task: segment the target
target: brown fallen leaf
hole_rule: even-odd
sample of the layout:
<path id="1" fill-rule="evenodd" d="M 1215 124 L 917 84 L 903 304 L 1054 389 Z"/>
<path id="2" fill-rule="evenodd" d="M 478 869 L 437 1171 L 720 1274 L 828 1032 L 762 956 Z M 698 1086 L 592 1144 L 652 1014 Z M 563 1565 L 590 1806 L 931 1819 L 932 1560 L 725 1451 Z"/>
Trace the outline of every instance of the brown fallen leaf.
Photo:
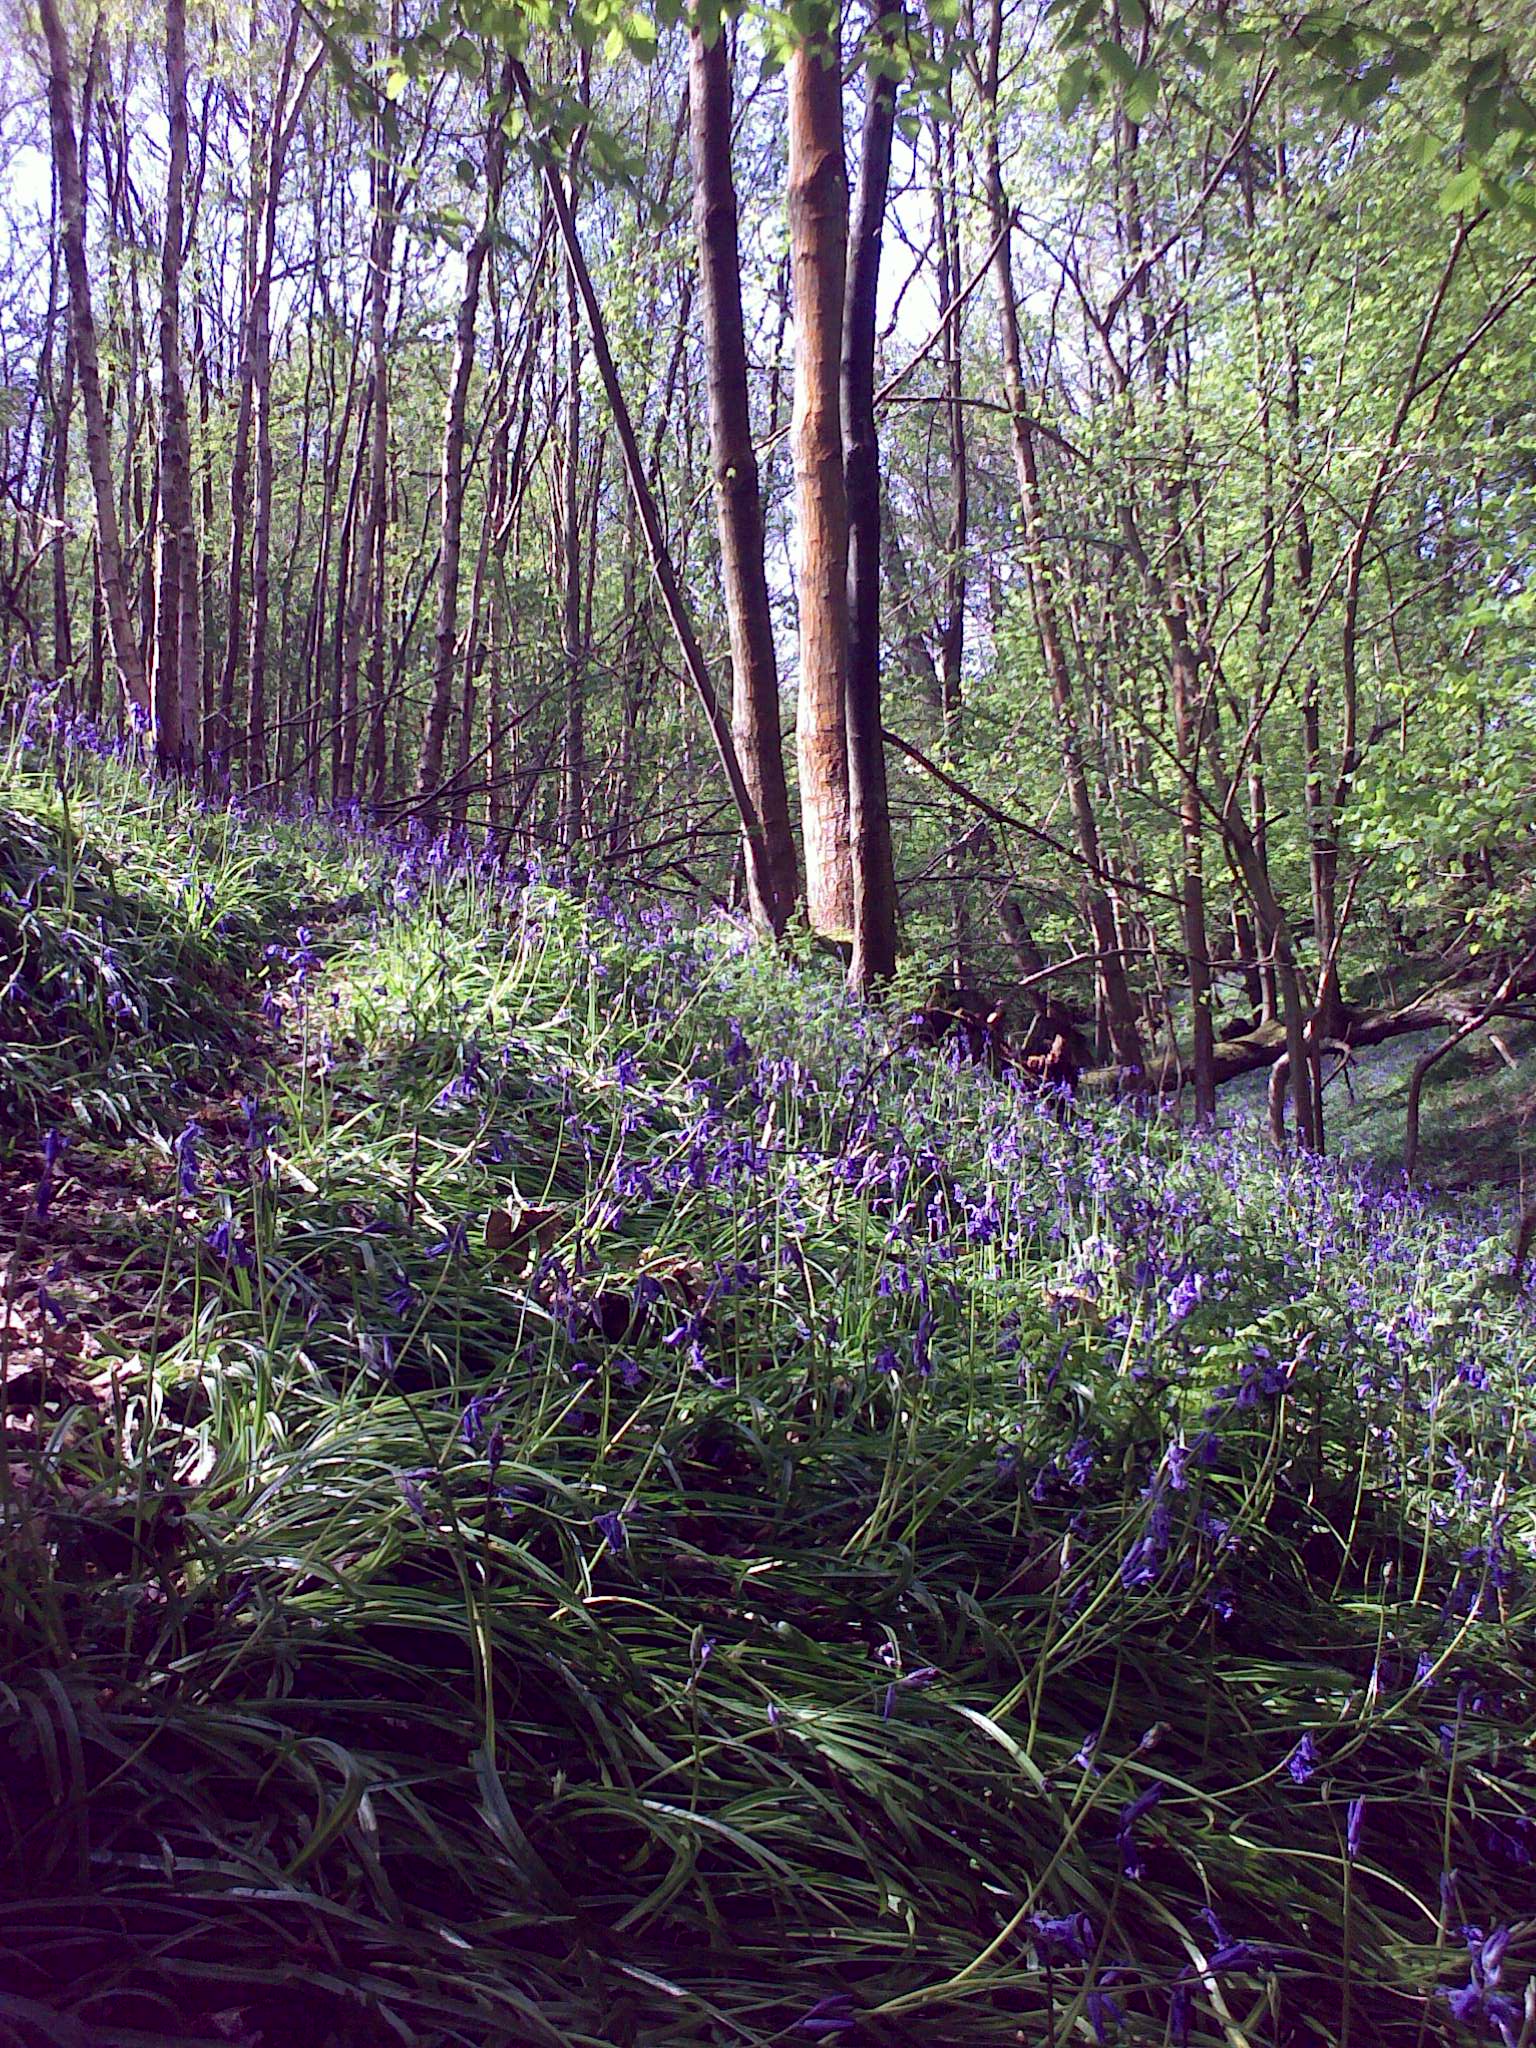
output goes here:
<path id="1" fill-rule="evenodd" d="M 485 1242 L 489 1250 L 500 1253 L 524 1247 L 543 1252 L 549 1249 L 567 1222 L 566 1212 L 558 1208 L 526 1205 L 515 1210 L 503 1207 L 493 1207 L 487 1213 L 485 1221 Z"/>
<path id="2" fill-rule="evenodd" d="M 696 1257 L 686 1254 L 654 1254 L 641 1257 L 637 1272 L 659 1284 L 665 1296 L 691 1310 L 697 1308 L 704 1298 L 708 1285 L 708 1271 Z"/>

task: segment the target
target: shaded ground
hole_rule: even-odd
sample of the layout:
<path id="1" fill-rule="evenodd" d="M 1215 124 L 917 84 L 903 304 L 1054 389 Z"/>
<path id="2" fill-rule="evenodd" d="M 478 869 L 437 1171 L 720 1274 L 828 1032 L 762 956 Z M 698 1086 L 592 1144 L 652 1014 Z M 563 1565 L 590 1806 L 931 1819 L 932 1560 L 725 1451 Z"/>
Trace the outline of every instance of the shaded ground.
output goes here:
<path id="1" fill-rule="evenodd" d="M 1422 1097 L 1419 1178 L 1425 1186 L 1456 1193 L 1486 1190 L 1526 1197 L 1536 1191 L 1536 1027 L 1516 1024 L 1481 1033 L 1440 1062 L 1427 1079 Z M 1433 1030 L 1357 1050 L 1347 1070 L 1329 1087 L 1327 1099 L 1327 1146 L 1334 1155 L 1390 1175 L 1401 1169 L 1410 1078 L 1417 1060 L 1445 1034 Z M 1221 1094 L 1222 1122 L 1237 1126 L 1265 1117 L 1268 1073 L 1260 1073 L 1229 1084 Z"/>

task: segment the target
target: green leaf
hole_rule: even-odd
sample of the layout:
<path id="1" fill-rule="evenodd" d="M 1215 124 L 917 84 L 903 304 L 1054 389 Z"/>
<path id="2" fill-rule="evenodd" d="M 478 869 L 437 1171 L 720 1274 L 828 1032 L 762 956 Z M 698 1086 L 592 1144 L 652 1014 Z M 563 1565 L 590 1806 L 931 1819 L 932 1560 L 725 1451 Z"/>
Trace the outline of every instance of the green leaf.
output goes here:
<path id="1" fill-rule="evenodd" d="M 1071 60 L 1062 73 L 1057 86 L 1057 105 L 1062 118 L 1070 118 L 1082 103 L 1089 91 L 1093 75 L 1093 67 L 1087 58 L 1079 56 Z"/>
<path id="2" fill-rule="evenodd" d="M 446 53 L 446 60 L 449 66 L 467 78 L 478 78 L 483 70 L 483 57 L 479 47 L 469 36 L 459 35 L 453 40 Z"/>
<path id="3" fill-rule="evenodd" d="M 641 10 L 635 9 L 627 16 L 624 25 L 624 38 L 629 49 L 641 62 L 648 63 L 654 59 L 658 45 L 657 31 L 651 20 Z"/>
<path id="4" fill-rule="evenodd" d="M 1482 196 L 1483 179 L 1481 171 L 1476 166 L 1468 166 L 1452 178 L 1442 191 L 1439 202 L 1441 211 L 1446 213 L 1472 209 Z"/>
<path id="5" fill-rule="evenodd" d="M 1462 140 L 1467 151 L 1474 156 L 1484 155 L 1495 142 L 1502 127 L 1502 91 L 1500 85 L 1496 83 L 1473 94 L 1464 107 Z"/>
<path id="6" fill-rule="evenodd" d="M 1393 69 L 1399 79 L 1410 80 L 1421 75 L 1431 67 L 1434 61 L 1434 54 L 1432 50 L 1414 44 L 1399 44 L 1394 48 L 1390 61 Z"/>
<path id="7" fill-rule="evenodd" d="M 1107 38 L 1100 41 L 1096 47 L 1099 58 L 1106 72 L 1123 88 L 1128 88 L 1137 80 L 1138 68 L 1134 59 L 1121 45 Z"/>
<path id="8" fill-rule="evenodd" d="M 1134 81 L 1126 91 L 1124 105 L 1127 119 L 1138 124 L 1147 120 L 1156 109 L 1158 94 L 1158 79 L 1151 67 L 1139 67 Z"/>

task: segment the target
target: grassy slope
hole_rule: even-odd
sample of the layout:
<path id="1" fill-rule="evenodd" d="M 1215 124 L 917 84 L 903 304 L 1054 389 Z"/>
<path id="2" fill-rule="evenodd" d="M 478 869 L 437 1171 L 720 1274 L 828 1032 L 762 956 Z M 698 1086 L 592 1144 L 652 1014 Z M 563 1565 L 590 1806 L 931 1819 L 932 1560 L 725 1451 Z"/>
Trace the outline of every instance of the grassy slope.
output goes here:
<path id="1" fill-rule="evenodd" d="M 1236 1138 L 1197 1149 L 1112 1109 L 1059 1120 L 1002 1085 L 897 1051 L 824 980 L 765 960 L 725 926 L 677 930 L 492 877 L 450 876 L 376 844 L 171 811 L 117 768 L 93 769 L 64 818 L 56 787 L 18 769 L 0 799 L 0 930 L 26 932 L 4 1055 L 13 1116 L 70 1130 L 46 1216 L 30 1213 L 39 1139 L 20 1137 L 0 1199 L 14 1247 L 4 1350 L 12 1443 L 0 1588 L 0 1824 L 15 1840 L 0 1870 L 1 2017 L 26 2041 L 740 2043 L 1073 2041 L 1424 2042 L 1495 2035 L 1536 1959 L 1532 1890 L 1531 1307 L 1488 1284 L 1500 1248 L 1470 1221 L 1314 1168 L 1281 1170 Z M 508 1250 L 486 1245 L 490 1212 L 539 1208 Z"/>

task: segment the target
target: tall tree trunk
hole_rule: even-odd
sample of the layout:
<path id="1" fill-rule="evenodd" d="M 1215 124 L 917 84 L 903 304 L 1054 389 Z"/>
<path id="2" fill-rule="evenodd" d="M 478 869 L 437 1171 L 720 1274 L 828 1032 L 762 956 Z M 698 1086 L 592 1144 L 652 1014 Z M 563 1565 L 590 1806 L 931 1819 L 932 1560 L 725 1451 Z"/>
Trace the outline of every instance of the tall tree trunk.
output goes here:
<path id="1" fill-rule="evenodd" d="M 946 451 L 949 467 L 950 510 L 945 542 L 943 614 L 940 624 L 937 674 L 946 763 L 953 763 L 961 719 L 969 522 L 968 454 L 959 314 L 946 321 L 942 345 L 945 405 Z M 933 119 L 935 225 L 941 310 L 957 304 L 962 287 L 958 210 L 955 123 Z M 966 885 L 959 871 L 959 840 L 964 829 L 963 814 L 956 808 L 949 821 L 953 976 L 957 986 L 965 985 L 969 944 L 969 915 Z"/>
<path id="2" fill-rule="evenodd" d="M 59 192 L 60 229 L 70 294 L 75 357 L 85 425 L 86 449 L 96 508 L 96 560 L 114 658 L 125 698 L 140 713 L 148 712 L 148 690 L 142 654 L 134 630 L 125 581 L 105 404 L 103 399 L 85 244 L 85 190 L 73 114 L 68 48 L 56 0 L 39 0 L 39 11 L 48 53 L 48 93 L 51 138 Z"/>
<path id="3" fill-rule="evenodd" d="M 189 688 L 184 672 L 190 651 L 183 644 L 184 581 L 194 576 L 196 556 L 192 519 L 189 427 L 181 360 L 180 293 L 184 232 L 184 195 L 188 150 L 185 0 L 165 0 L 165 54 L 168 131 L 168 162 L 159 313 L 160 407 L 161 411 L 157 617 L 157 657 L 154 670 L 153 701 L 157 761 L 163 770 L 184 777 L 196 763 L 200 678 L 194 677 Z"/>
<path id="4" fill-rule="evenodd" d="M 755 924 L 778 935 L 785 929 L 799 890 L 781 738 L 778 676 L 764 554 L 764 525 L 758 465 L 752 439 L 741 284 L 737 203 L 731 167 L 732 78 L 723 24 L 710 43 L 695 22 L 690 26 L 689 103 L 694 212 L 707 365 L 713 486 L 733 672 L 732 728 L 741 768 L 760 820 L 765 854 L 762 895 L 749 874 L 748 901 Z"/>
<path id="5" fill-rule="evenodd" d="M 1196 1124 L 1207 1125 L 1215 1119 L 1216 1095 L 1210 965 L 1205 902 L 1203 828 L 1200 791 L 1202 713 L 1198 672 L 1180 614 L 1172 657 L 1172 690 L 1176 748 L 1181 772 L 1179 810 L 1183 855 L 1181 918 L 1191 1011 L 1192 1058 Z"/>
<path id="6" fill-rule="evenodd" d="M 366 577 L 367 600 L 369 729 L 363 780 L 376 806 L 383 800 L 389 776 L 386 746 L 385 678 L 389 652 L 390 402 L 387 314 L 396 227 L 396 194 L 386 126 L 381 116 L 376 125 L 374 149 L 373 215 L 369 285 L 369 324 L 372 401 L 368 507 L 365 530 L 359 554 L 360 574 Z M 397 42 L 397 6 L 391 6 L 390 50 Z"/>
<path id="7" fill-rule="evenodd" d="M 848 640 L 848 528 L 840 407 L 840 356 L 846 280 L 848 191 L 843 149 L 840 59 L 834 10 L 830 24 L 819 6 L 817 24 L 790 56 L 788 67 L 788 206 L 795 321 L 795 401 L 792 431 L 798 528 L 799 673 L 797 739 L 808 917 L 814 931 L 841 940 L 851 939 L 854 921 L 846 703 Z"/>
<path id="8" fill-rule="evenodd" d="M 567 265 L 565 303 L 567 357 L 563 431 L 560 451 L 559 556 L 561 567 L 561 654 L 564 671 L 564 717 L 559 814 L 559 840 L 567 854 L 574 854 L 583 841 L 586 794 L 585 723 L 585 657 L 582 626 L 582 529 L 580 496 L 581 374 L 582 351 L 575 276 Z"/>
<path id="9" fill-rule="evenodd" d="M 465 431 L 469 391 L 474 366 L 477 311 L 486 259 L 497 224 L 505 161 L 504 111 L 512 93 L 510 75 L 504 74 L 497 96 L 497 113 L 488 126 L 485 142 L 485 202 L 482 223 L 467 253 L 455 328 L 454 357 L 445 414 L 440 486 L 439 596 L 433 682 L 424 734 L 418 782 L 422 820 L 429 830 L 436 826 L 436 793 L 442 774 L 444 746 L 455 680 L 460 563 L 463 520 Z M 465 688 L 468 693 L 473 667 L 465 667 Z M 466 754 L 468 735 L 461 735 L 460 754 Z"/>
<path id="10" fill-rule="evenodd" d="M 56 677 L 70 676 L 74 662 L 67 546 L 67 503 L 69 436 L 74 397 L 74 347 L 72 335 L 66 342 L 61 376 L 53 397 L 53 459 L 51 483 L 53 532 L 50 544 L 53 621 L 53 658 Z"/>
<path id="11" fill-rule="evenodd" d="M 270 565 L 273 470 L 270 393 L 271 351 L 269 295 L 260 288 L 253 299 L 250 335 L 255 451 L 255 499 L 252 518 L 251 605 L 245 755 L 245 783 L 250 788 L 266 780 L 267 734 L 266 684 L 270 594 Z M 266 257 L 265 272 L 270 277 L 270 251 Z"/>
<path id="12" fill-rule="evenodd" d="M 840 390 L 848 538 L 848 638 L 846 690 L 850 841 L 854 921 L 849 979 L 852 989 L 865 996 L 894 973 L 898 945 L 896 889 L 881 711 L 880 550 L 881 498 L 874 388 L 877 294 L 895 115 L 896 83 L 889 67 L 889 44 L 901 30 L 902 0 L 875 0 L 859 174 L 852 214 L 843 323 Z"/>
<path id="13" fill-rule="evenodd" d="M 252 151 L 243 261 L 243 315 L 238 379 L 239 391 L 230 473 L 230 522 L 224 645 L 218 689 L 216 776 L 227 784 L 235 721 L 235 684 L 244 634 L 243 583 L 248 523 L 251 527 L 252 587 L 246 727 L 246 783 L 260 782 L 264 776 L 267 577 L 270 554 L 271 455 L 270 442 L 270 305 L 281 184 L 287 149 L 319 61 L 311 64 L 290 107 L 289 92 L 302 16 L 296 4 L 290 14 L 263 143 Z M 253 439 L 258 501 L 253 521 L 249 502 Z M 261 29 L 253 0 L 249 40 L 253 49 Z M 253 122 L 260 119 L 253 102 L 249 110 Z"/>
<path id="14" fill-rule="evenodd" d="M 983 104 L 982 136 L 985 197 L 994 244 L 993 267 L 1000 307 L 1005 398 L 1010 416 L 1011 442 L 1025 531 L 1031 604 L 1053 705 L 1068 799 L 1085 876 L 1085 906 L 1093 940 L 1105 1019 L 1116 1063 L 1131 1070 L 1142 1065 L 1140 1036 L 1106 879 L 1098 824 L 1084 756 L 1076 696 L 1060 622 L 1054 571 L 1046 540 L 1034 429 L 1024 375 L 1017 299 L 1011 257 L 1011 216 L 1003 185 L 997 119 L 997 95 L 1002 19 L 1001 0 L 992 0 L 983 66 L 979 75 Z"/>

